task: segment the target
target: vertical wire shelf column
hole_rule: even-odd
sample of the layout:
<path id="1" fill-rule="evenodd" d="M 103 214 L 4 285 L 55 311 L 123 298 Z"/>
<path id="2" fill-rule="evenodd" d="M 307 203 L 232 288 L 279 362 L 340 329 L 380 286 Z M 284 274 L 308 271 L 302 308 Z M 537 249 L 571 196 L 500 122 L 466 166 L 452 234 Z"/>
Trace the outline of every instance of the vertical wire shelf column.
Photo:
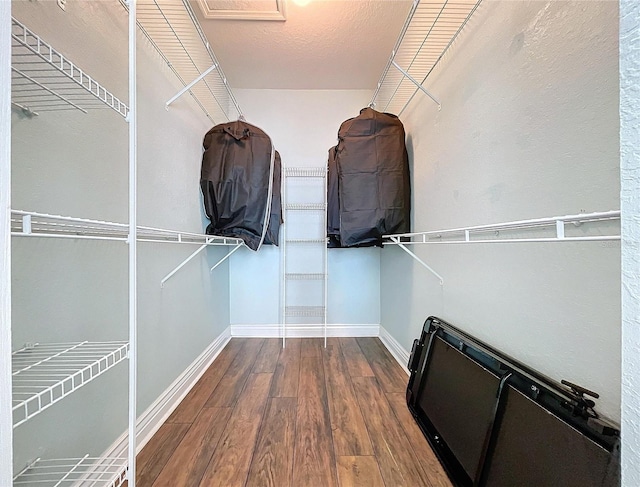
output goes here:
<path id="1" fill-rule="evenodd" d="M 321 324 L 325 348 L 327 337 L 327 281 L 328 277 L 327 248 L 326 237 L 320 238 L 290 238 L 289 222 L 284 225 L 282 273 L 283 347 L 287 328 L 288 318 L 321 318 Z M 326 167 L 283 167 L 284 177 L 284 207 L 286 211 L 299 214 L 322 214 L 321 223 L 321 234 L 326 236 L 326 215 L 327 171 Z M 289 272 L 287 261 L 288 249 L 289 245 L 299 246 L 322 245 L 322 272 Z M 287 283 L 295 281 L 312 281 L 321 282 L 322 288 L 322 305 L 303 306 L 295 305 L 288 305 Z M 316 202 L 308 203 L 289 203 L 289 180 L 296 178 L 322 179 L 321 189 L 323 193 L 323 199 L 321 203 Z M 285 221 L 291 219 L 285 217 Z"/>
<path id="2" fill-rule="evenodd" d="M 0 93 L 0 485 L 10 485 L 13 475 L 13 435 L 12 422 L 9 412 L 11 408 L 11 306 L 11 245 L 10 232 L 11 174 L 11 103 L 9 90 L 2 89 Z M 11 35 L 10 37 L 11 2 L 0 2 L 0 86 L 7 88 L 10 84 Z"/>

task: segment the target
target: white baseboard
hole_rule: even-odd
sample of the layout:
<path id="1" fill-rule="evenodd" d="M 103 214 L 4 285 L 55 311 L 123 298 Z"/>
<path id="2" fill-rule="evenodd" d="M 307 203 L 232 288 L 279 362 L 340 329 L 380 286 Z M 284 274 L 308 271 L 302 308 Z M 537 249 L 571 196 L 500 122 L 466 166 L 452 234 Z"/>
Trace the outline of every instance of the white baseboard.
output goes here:
<path id="1" fill-rule="evenodd" d="M 230 327 L 227 327 L 165 391 L 138 417 L 137 426 L 137 435 L 136 453 L 139 453 L 188 393 L 231 339 Z M 126 458 L 128 442 L 128 431 L 125 431 L 111 446 L 103 455 L 103 458 Z"/>
<path id="2" fill-rule="evenodd" d="M 261 338 L 282 337 L 282 324 L 235 324 L 230 327 L 232 337 L 252 337 Z M 380 326 L 376 324 L 327 324 L 327 336 L 332 337 L 378 337 Z M 324 337 L 324 329 L 323 325 L 315 324 L 302 324 L 298 325 L 286 324 L 286 334 L 287 338 Z"/>
<path id="3" fill-rule="evenodd" d="M 281 337 L 282 326 L 277 324 L 269 325 L 232 325 L 224 330 L 202 353 L 138 418 L 137 427 L 137 442 L 136 449 L 139 453 L 201 377 L 232 337 Z M 406 366 L 410 354 L 389 333 L 385 328 L 377 324 L 332 324 L 327 326 L 327 336 L 336 337 L 378 337 L 407 374 L 410 374 Z M 322 325 L 287 325 L 287 337 L 324 337 Z M 128 442 L 128 431 L 125 431 L 103 454 L 102 458 L 126 458 Z"/>
<path id="4" fill-rule="evenodd" d="M 403 348 L 400 344 L 384 327 L 380 326 L 379 338 L 407 374 L 408 376 L 410 373 L 407 366 L 410 356 L 410 352 Z"/>

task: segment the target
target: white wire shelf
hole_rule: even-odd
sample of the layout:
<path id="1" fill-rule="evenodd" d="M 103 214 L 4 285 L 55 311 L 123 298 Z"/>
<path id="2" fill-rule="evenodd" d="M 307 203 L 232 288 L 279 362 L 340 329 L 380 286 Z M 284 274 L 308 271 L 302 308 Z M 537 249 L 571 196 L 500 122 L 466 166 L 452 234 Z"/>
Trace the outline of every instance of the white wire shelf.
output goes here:
<path id="1" fill-rule="evenodd" d="M 237 119 L 242 117 L 242 112 L 233 94 L 225 76 L 188 2 L 176 0 L 137 0 L 137 22 L 142 31 L 157 50 L 185 88 L 167 103 L 167 107 L 187 90 L 209 119 L 215 124 Z"/>
<path id="2" fill-rule="evenodd" d="M 129 225 L 121 223 L 64 216 L 18 210 L 11 210 L 11 236 L 17 237 L 61 238 L 70 239 L 102 240 L 128 242 L 129 238 Z M 211 269 L 212 271 L 228 258 L 245 243 L 239 238 L 202 234 L 144 226 L 137 226 L 136 241 L 151 243 L 166 243 L 200 245 L 199 247 L 161 280 L 161 286 L 208 246 L 233 246 L 232 250 L 218 260 Z"/>
<path id="3" fill-rule="evenodd" d="M 413 244 L 469 244 L 520 243 L 577 242 L 615 241 L 620 239 L 620 210 L 584 213 L 553 217 L 523 220 L 442 230 L 399 234 L 385 235 L 386 244 L 397 245 L 431 273 L 439 279 L 441 286 L 444 282 L 444 278 L 406 246 Z"/>
<path id="4" fill-rule="evenodd" d="M 128 241 L 129 226 L 123 223 L 64 216 L 18 210 L 11 210 L 11 228 L 12 236 L 19 237 L 39 237 L 80 239 Z M 173 243 L 221 246 L 242 244 L 241 238 L 224 237 L 143 226 L 137 226 L 137 240 L 145 242 Z"/>
<path id="5" fill-rule="evenodd" d="M 311 281 L 320 280 L 325 280 L 325 274 L 321 273 L 285 273 L 285 279 L 290 280 L 313 280 Z"/>
<path id="6" fill-rule="evenodd" d="M 313 203 L 311 204 L 287 204 L 285 207 L 286 210 L 299 211 L 324 211 L 326 208 L 326 204 L 322 203 Z"/>
<path id="7" fill-rule="evenodd" d="M 491 243 L 511 243 L 597 241 L 620 240 L 619 222 L 620 218 L 620 210 L 585 213 L 491 224 L 432 231 L 387 235 L 383 237 L 390 240 L 384 244 L 400 244 L 404 245 L 417 244 L 468 244 Z"/>
<path id="8" fill-rule="evenodd" d="M 80 458 L 36 460 L 16 476 L 13 481 L 13 485 L 47 487 L 72 486 L 120 487 L 125 484 L 127 473 L 127 460 L 122 458 L 93 458 L 88 456 Z"/>
<path id="9" fill-rule="evenodd" d="M 285 177 L 292 177 L 315 178 L 322 178 L 326 177 L 327 173 L 327 167 L 284 167 Z"/>
<path id="10" fill-rule="evenodd" d="M 12 353 L 12 364 L 13 394 L 12 399 L 13 421 L 14 428 L 46 409 L 116 365 L 127 357 L 128 349 L 128 342 L 85 342 L 76 343 L 38 344 L 28 346 Z"/>
<path id="11" fill-rule="evenodd" d="M 328 243 L 326 238 L 321 238 L 319 239 L 288 239 L 287 238 L 286 243 L 291 244 L 324 244 Z"/>
<path id="12" fill-rule="evenodd" d="M 20 22 L 12 18 L 12 104 L 28 115 L 37 115 L 41 112 L 64 110 L 79 110 L 85 113 L 90 109 L 111 108 L 125 118 L 128 113 L 128 106 L 121 101 L 72 62 Z"/>
<path id="13" fill-rule="evenodd" d="M 290 317 L 324 317 L 325 311 L 325 306 L 286 306 L 285 309 L 285 316 Z"/>
<path id="14" fill-rule="evenodd" d="M 439 104 L 437 100 L 422 87 L 427 78 L 467 23 L 482 0 L 415 0 L 388 62 L 381 76 L 371 102 L 378 111 L 394 113 L 400 115 L 420 88 Z"/>

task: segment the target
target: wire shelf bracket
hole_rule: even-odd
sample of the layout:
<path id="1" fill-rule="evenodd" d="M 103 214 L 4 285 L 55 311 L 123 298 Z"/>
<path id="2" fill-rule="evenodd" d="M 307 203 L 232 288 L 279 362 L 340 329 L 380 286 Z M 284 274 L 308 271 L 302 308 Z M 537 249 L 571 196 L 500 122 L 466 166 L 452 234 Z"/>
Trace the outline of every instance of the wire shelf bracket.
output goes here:
<path id="1" fill-rule="evenodd" d="M 437 99 L 425 88 L 405 70 L 398 65 L 394 60 L 391 64 L 416 86 L 420 90 L 424 93 L 438 105 L 438 109 L 441 110 L 441 102 Z"/>
<path id="2" fill-rule="evenodd" d="M 127 358 L 129 349 L 128 342 L 91 342 L 85 341 L 76 343 L 48 344 L 38 344 L 28 345 L 12 354 L 13 401 L 13 427 L 15 428 L 56 403 Z"/>
<path id="3" fill-rule="evenodd" d="M 429 76 L 458 36 L 483 0 L 414 0 L 399 36 L 371 100 L 370 106 L 377 107 L 379 111 L 394 113 L 400 116 L 419 90 L 428 96 L 441 108 L 441 102 L 423 86 Z"/>
<path id="4" fill-rule="evenodd" d="M 87 109 L 110 108 L 125 118 L 128 114 L 128 106 L 94 80 L 72 62 L 20 22 L 12 17 L 11 35 L 12 41 L 12 101 L 15 107 L 20 109 L 23 113 L 35 115 L 39 112 L 74 109 L 87 113 Z"/>
<path id="5" fill-rule="evenodd" d="M 171 99 L 166 102 L 166 109 L 176 100 L 181 96 L 192 88 L 196 84 L 200 81 L 207 75 L 218 67 L 214 63 L 211 67 L 206 70 L 195 79 L 183 88 L 175 95 Z"/>
<path id="6" fill-rule="evenodd" d="M 409 255 L 415 260 L 419 263 L 432 274 L 439 279 L 440 286 L 444 284 L 444 278 L 438 273 L 436 271 L 402 243 L 400 241 L 398 237 L 393 237 L 392 235 L 391 239 L 395 244 Z"/>
<path id="7" fill-rule="evenodd" d="M 245 245 L 243 243 L 239 243 L 241 244 L 238 244 L 232 249 L 223 257 L 212 267 L 211 266 L 210 272 L 212 272 L 227 259 L 240 248 Z"/>
<path id="8" fill-rule="evenodd" d="M 167 281 L 208 246 L 213 245 L 220 245 L 215 243 L 215 237 L 207 238 L 207 241 L 191 254 L 181 263 L 169 273 L 161 280 L 161 287 L 164 287 L 165 282 Z M 212 272 L 242 246 L 244 246 L 244 243 L 234 238 L 227 238 L 223 237 L 224 242 L 229 241 L 235 242 L 234 247 L 211 267 L 210 272 Z"/>

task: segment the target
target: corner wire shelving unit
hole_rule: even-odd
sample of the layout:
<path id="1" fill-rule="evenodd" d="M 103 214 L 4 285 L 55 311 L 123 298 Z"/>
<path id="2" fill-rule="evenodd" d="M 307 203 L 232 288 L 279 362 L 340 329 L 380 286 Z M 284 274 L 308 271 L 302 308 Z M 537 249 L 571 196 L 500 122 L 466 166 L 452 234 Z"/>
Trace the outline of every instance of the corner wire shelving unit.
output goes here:
<path id="1" fill-rule="evenodd" d="M 86 113 L 98 109 L 111 109 L 128 121 L 130 114 L 130 108 L 60 52 L 16 19 L 11 18 L 11 101 L 13 109 L 24 116 L 32 117 L 49 112 L 76 110 Z M 11 363 L 13 428 L 18 427 L 130 357 L 130 341 L 104 342 L 83 342 L 70 343 L 43 343 L 27 344 L 22 349 L 12 352 Z M 125 457 L 109 458 L 92 458 L 86 456 L 78 459 L 37 459 L 13 477 L 13 485 L 70 485 L 81 481 L 85 485 L 122 486 L 127 474 L 127 461 Z M 59 236 L 82 238 L 77 219 L 59 217 L 11 210 L 11 236 L 22 235 L 47 236 L 48 231 Z M 106 238 L 105 228 L 115 224 L 91 221 L 90 238 Z M 126 241 L 129 225 L 119 225 L 117 230 L 122 233 L 118 239 Z"/>
<path id="2" fill-rule="evenodd" d="M 232 249 L 211 268 L 211 272 L 244 244 L 241 239 L 199 234 L 137 225 L 136 149 L 137 129 L 136 102 L 136 29 L 140 28 L 185 87 L 165 103 L 167 108 L 184 93 L 189 92 L 208 118 L 214 123 L 243 117 L 240 108 L 214 55 L 187 1 L 159 0 L 130 0 L 121 4 L 129 11 L 129 105 L 125 104 L 62 54 L 16 19 L 12 19 L 12 107 L 24 116 L 33 117 L 41 113 L 64 110 L 78 110 L 84 113 L 94 109 L 111 108 L 129 123 L 129 224 L 18 210 L 11 210 L 11 236 L 16 237 L 58 238 L 120 241 L 129 244 L 129 342 L 84 342 L 68 344 L 29 344 L 13 354 L 13 392 L 14 427 L 18 426 L 129 357 L 129 440 L 127 452 L 114 458 L 38 459 L 14 477 L 14 485 L 63 485 L 80 484 L 118 487 L 128 480 L 129 487 L 135 486 L 137 337 L 136 256 L 138 242 L 172 243 L 200 245 L 195 251 L 161 280 L 161 286 L 207 246 L 226 246 Z"/>
<path id="3" fill-rule="evenodd" d="M 374 93 L 370 105 L 379 111 L 392 113 L 400 116 L 419 90 L 434 101 L 440 109 L 441 104 L 438 98 L 423 86 L 428 77 L 468 22 L 483 0 L 414 0 L 407 18 Z"/>
<path id="4" fill-rule="evenodd" d="M 620 229 L 620 210 L 611 210 L 601 212 L 583 213 L 482 225 L 430 231 L 385 235 L 385 245 L 396 245 L 407 253 L 440 280 L 440 284 L 444 284 L 444 278 L 406 246 L 411 245 L 435 244 L 440 245 L 493 244 L 572 242 L 590 242 L 617 241 L 621 240 Z"/>
<path id="5" fill-rule="evenodd" d="M 177 77 L 184 87 L 165 103 L 167 108 L 181 96 L 188 92 L 210 121 L 214 124 L 244 118 L 240 107 L 231 89 L 220 65 L 206 38 L 193 10 L 187 0 L 137 0 L 137 22 L 139 27 Z"/>
<path id="6" fill-rule="evenodd" d="M 301 235 L 296 238 L 288 238 L 291 233 L 289 216 L 285 217 L 285 222 L 283 226 L 282 259 L 282 280 L 281 284 L 282 308 L 282 331 L 283 348 L 286 344 L 287 326 L 292 318 L 300 318 L 307 319 L 320 318 L 325 348 L 327 340 L 327 294 L 328 266 L 327 243 L 326 237 L 319 238 L 318 235 L 326 235 L 327 217 L 326 213 L 327 207 L 327 171 L 326 167 L 283 167 L 283 206 L 288 215 L 292 213 L 312 213 L 321 216 L 320 222 L 321 228 L 307 233 L 314 233 L 308 237 Z M 292 253 L 287 249 L 291 245 L 298 248 L 304 247 L 309 248 L 319 247 L 322 261 L 322 272 L 317 272 L 317 266 L 314 272 L 289 272 L 288 256 Z M 307 305 L 290 305 L 288 301 L 288 284 L 294 285 L 297 281 L 313 281 L 321 283 L 322 287 L 321 304 Z M 318 189 L 322 191 L 322 202 L 303 202 L 289 203 L 290 183 L 301 179 L 319 182 Z M 295 232 L 304 234 L 308 232 Z M 305 325 L 294 323 L 299 326 Z"/>

